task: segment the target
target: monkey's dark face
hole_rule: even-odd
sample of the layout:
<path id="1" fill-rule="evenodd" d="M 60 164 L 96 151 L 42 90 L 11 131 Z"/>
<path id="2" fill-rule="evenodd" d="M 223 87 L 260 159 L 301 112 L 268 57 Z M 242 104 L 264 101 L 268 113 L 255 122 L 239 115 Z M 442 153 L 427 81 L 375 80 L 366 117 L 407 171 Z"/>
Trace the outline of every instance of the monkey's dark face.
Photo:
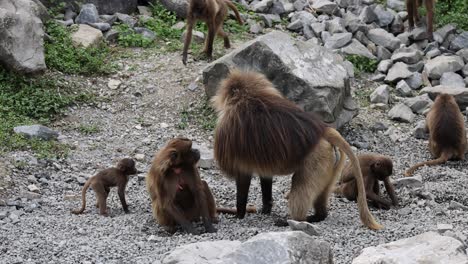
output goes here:
<path id="1" fill-rule="evenodd" d="M 124 158 L 118 163 L 117 168 L 122 171 L 125 173 L 123 174 L 130 175 L 137 174 L 138 172 L 136 168 L 134 160 L 129 158 Z"/>
<path id="2" fill-rule="evenodd" d="M 376 161 L 373 165 L 372 163 L 372 171 L 377 175 L 379 180 L 382 180 L 389 176 L 393 174 L 393 164 L 391 160 L 386 158 Z"/>
<path id="3" fill-rule="evenodd" d="M 192 141 L 186 138 L 175 138 L 169 142 L 168 146 L 170 150 L 169 155 L 171 162 L 171 166 L 176 167 L 187 165 L 193 165 L 199 161 L 200 157 L 200 153 L 198 149 L 192 148 Z"/>

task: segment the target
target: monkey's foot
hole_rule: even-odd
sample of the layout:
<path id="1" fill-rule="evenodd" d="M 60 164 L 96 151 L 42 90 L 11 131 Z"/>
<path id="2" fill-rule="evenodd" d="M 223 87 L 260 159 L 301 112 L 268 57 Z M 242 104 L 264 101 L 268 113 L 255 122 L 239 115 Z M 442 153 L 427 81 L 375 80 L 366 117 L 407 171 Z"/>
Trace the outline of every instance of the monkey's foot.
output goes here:
<path id="1" fill-rule="evenodd" d="M 272 205 L 264 205 L 262 208 L 261 213 L 264 214 L 270 214 L 272 210 Z"/>
<path id="2" fill-rule="evenodd" d="M 306 218 L 307 222 L 311 222 L 309 223 L 315 222 L 319 222 L 325 220 L 327 216 L 325 213 L 325 215 L 319 214 L 315 214 L 310 216 L 309 216 Z"/>

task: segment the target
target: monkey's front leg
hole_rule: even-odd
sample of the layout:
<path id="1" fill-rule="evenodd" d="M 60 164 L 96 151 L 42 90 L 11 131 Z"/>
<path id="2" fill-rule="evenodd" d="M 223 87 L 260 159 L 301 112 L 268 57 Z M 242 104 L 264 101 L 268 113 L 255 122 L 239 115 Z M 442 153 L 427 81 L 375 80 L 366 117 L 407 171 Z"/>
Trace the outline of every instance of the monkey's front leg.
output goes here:
<path id="1" fill-rule="evenodd" d="M 388 194 L 389 195 L 393 205 L 396 206 L 398 206 L 398 199 L 394 189 L 393 185 L 390 181 L 390 178 L 388 177 L 384 179 L 384 185 Z"/>
<path id="2" fill-rule="evenodd" d="M 237 199 L 236 203 L 237 211 L 237 217 L 242 220 L 245 216 L 249 190 L 252 176 L 247 174 L 243 174 L 239 173 L 236 178 Z"/>
<path id="3" fill-rule="evenodd" d="M 206 194 L 203 185 L 204 184 L 200 182 L 198 189 L 194 192 L 198 197 L 197 196 L 197 201 L 200 211 L 202 219 L 205 229 L 205 231 L 209 233 L 213 233 L 217 231 L 213 226 L 211 220 L 210 214 L 209 213 Z"/>
<path id="4" fill-rule="evenodd" d="M 125 197 L 125 185 L 123 186 L 119 186 L 118 189 L 118 195 L 122 205 L 123 209 L 125 213 L 129 213 L 128 205 L 127 205 Z"/>
<path id="5" fill-rule="evenodd" d="M 273 179 L 270 177 L 266 177 L 262 176 L 264 177 L 260 177 L 260 181 L 262 194 L 262 201 L 263 205 L 262 210 L 262 214 L 270 214 L 272 209 L 273 202 L 272 197 L 272 185 Z"/>

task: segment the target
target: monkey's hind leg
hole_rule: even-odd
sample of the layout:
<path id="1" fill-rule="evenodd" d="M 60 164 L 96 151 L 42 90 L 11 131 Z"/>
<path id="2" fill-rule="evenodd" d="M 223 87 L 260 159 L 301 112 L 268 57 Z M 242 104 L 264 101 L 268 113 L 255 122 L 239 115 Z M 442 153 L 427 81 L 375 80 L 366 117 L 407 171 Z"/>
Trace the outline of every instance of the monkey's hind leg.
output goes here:
<path id="1" fill-rule="evenodd" d="M 262 210 L 262 214 L 270 214 L 272 209 L 273 202 L 272 195 L 272 188 L 273 178 L 271 177 L 264 177 L 260 176 L 260 182 L 262 194 L 262 204 L 263 202 Z"/>
<path id="2" fill-rule="evenodd" d="M 221 26 L 218 31 L 218 35 L 223 38 L 224 42 L 224 46 L 227 50 L 228 49 L 231 47 L 230 42 L 228 35 L 223 29 Z"/>

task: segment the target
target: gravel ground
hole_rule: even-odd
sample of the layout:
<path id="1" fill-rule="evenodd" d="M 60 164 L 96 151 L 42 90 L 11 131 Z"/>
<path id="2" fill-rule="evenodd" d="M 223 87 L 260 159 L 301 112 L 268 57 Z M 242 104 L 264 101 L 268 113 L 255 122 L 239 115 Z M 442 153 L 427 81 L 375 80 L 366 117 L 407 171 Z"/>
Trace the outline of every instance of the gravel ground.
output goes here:
<path id="1" fill-rule="evenodd" d="M 131 178 L 126 192 L 131 214 L 124 214 L 115 191 L 109 196 L 110 217 L 100 217 L 93 206 L 95 199 L 93 191 L 88 191 L 88 206 L 85 214 L 77 216 L 69 213 L 71 209 L 79 206 L 80 183 L 101 169 L 115 165 L 120 158 L 141 154 L 137 166 L 140 171 L 147 171 L 154 153 L 169 139 L 179 135 L 189 136 L 198 144 L 212 145 L 212 133 L 192 124 L 183 130 L 177 128 L 183 108 L 200 106 L 204 95 L 201 83 L 194 92 L 187 88 L 200 74 L 205 62 L 193 62 L 186 68 L 181 65 L 179 53 L 158 55 L 148 51 L 134 50 L 130 58 L 122 59 L 123 70 L 114 76 L 89 78 L 81 82 L 87 87 L 106 99 L 95 106 L 81 106 L 70 109 L 65 117 L 52 126 L 61 133 L 60 141 L 74 146 L 66 160 L 54 161 L 37 160 L 30 152 L 16 152 L 2 158 L 7 167 L 0 175 L 4 180 L 0 185 L 0 199 L 12 206 L 0 206 L 0 263 L 144 263 L 156 260 L 176 246 L 198 241 L 229 239 L 245 240 L 261 232 L 288 230 L 273 226 L 273 217 L 259 214 L 247 215 L 245 219 L 239 220 L 231 216 L 221 215 L 217 233 L 194 236 L 178 232 L 171 237 L 152 219 L 150 203 L 144 184 L 144 173 Z M 417 170 L 416 175 L 421 175 L 425 185 L 425 190 L 397 189 L 401 207 L 385 211 L 372 209 L 372 213 L 386 229 L 377 232 L 371 231 L 362 226 L 358 216 L 356 204 L 341 198 L 331 197 L 329 218 L 317 224 L 323 239 L 332 244 L 336 263 L 349 263 L 361 249 L 434 230 L 439 223 L 453 224 L 454 232 L 468 236 L 468 219 L 466 211 L 448 209 L 451 200 L 468 205 L 467 183 L 467 161 Z M 356 118 L 341 131 L 346 139 L 356 147 L 357 152 L 373 152 L 388 155 L 393 159 L 395 169 L 394 178 L 401 178 L 405 169 L 411 164 L 430 158 L 426 141 L 415 139 L 411 133 L 413 125 L 397 123 L 388 120 L 384 111 L 363 107 Z M 201 175 L 210 185 L 218 205 L 235 206 L 235 184 L 223 177 L 218 169 L 201 170 Z M 278 177 L 274 183 L 274 214 L 283 215 L 288 211 L 284 197 L 289 185 L 290 177 Z M 377 121 L 397 129 L 399 141 L 394 143 L 383 131 L 375 131 Z M 251 186 L 250 202 L 261 208 L 260 186 L 257 179 Z M 353 84 L 355 90 L 369 89 L 378 85 L 366 81 L 362 78 Z M 81 125 L 96 125 L 100 128 L 96 133 L 84 134 L 75 128 Z M 120 79 L 123 85 L 114 90 L 107 88 L 108 79 Z M 32 183 L 40 188 L 40 196 L 27 193 L 27 186 Z M 5 211 L 10 211 L 7 217 L 2 217 Z"/>

